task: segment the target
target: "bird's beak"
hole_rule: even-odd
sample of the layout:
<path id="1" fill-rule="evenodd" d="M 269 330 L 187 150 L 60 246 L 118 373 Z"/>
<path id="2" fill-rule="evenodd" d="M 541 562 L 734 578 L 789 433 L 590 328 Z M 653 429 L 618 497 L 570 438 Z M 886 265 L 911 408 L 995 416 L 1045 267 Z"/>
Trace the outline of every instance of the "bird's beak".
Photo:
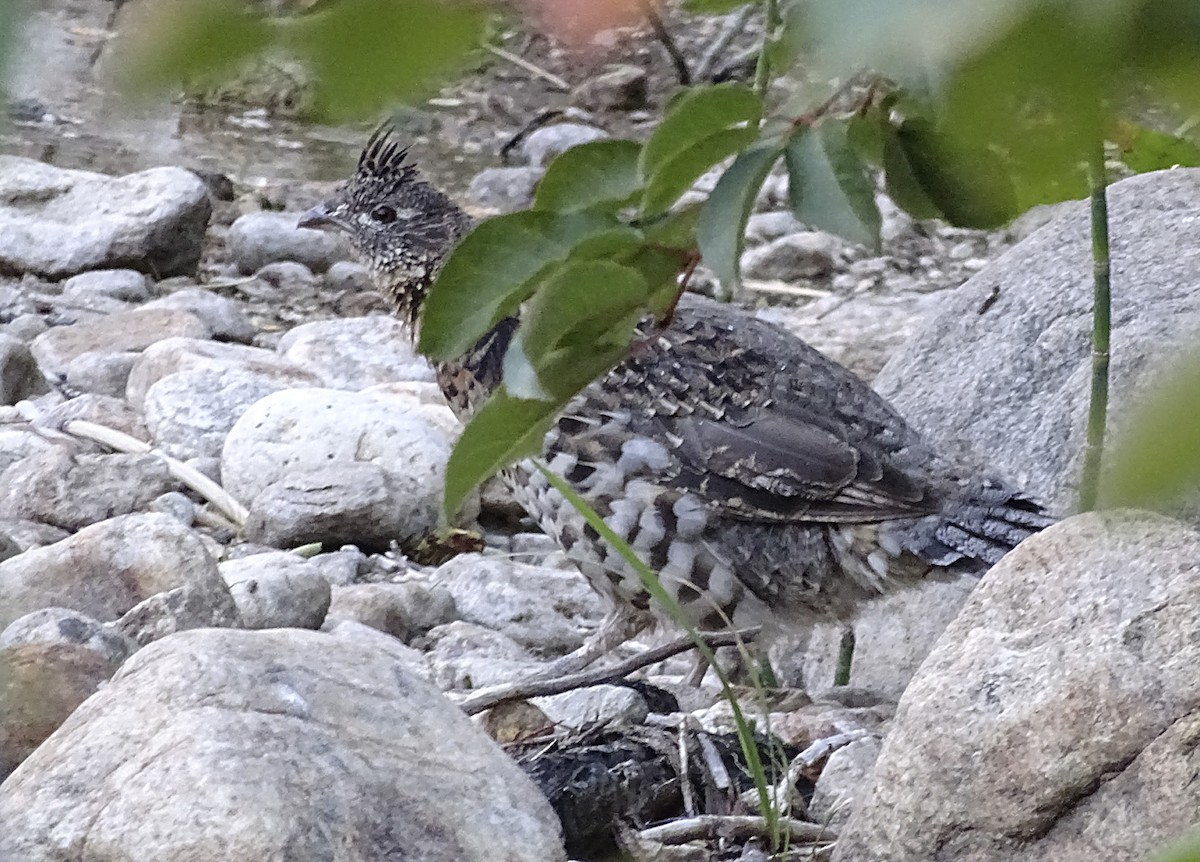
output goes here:
<path id="1" fill-rule="evenodd" d="M 309 210 L 302 215 L 297 223 L 297 228 L 315 229 L 319 230 L 336 229 L 346 230 L 347 226 L 343 222 L 332 215 L 324 203 Z"/>

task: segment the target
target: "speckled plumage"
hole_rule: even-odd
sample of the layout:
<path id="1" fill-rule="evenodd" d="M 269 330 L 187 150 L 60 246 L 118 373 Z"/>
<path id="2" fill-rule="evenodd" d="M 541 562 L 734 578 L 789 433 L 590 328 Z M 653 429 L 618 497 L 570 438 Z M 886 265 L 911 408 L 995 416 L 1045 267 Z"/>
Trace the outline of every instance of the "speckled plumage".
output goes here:
<path id="1" fill-rule="evenodd" d="M 643 333 L 627 360 L 575 398 L 546 438 L 545 458 L 655 570 L 692 618 L 704 628 L 778 621 L 848 617 L 869 597 L 937 573 L 982 573 L 1020 540 L 1051 522 L 1038 506 L 994 480 L 976 476 L 941 458 L 867 384 L 791 335 L 738 309 L 686 295 L 667 328 Z M 309 222 L 330 221 L 348 230 L 401 315 L 413 320 L 438 265 L 467 227 L 466 217 L 443 195 L 417 179 L 385 132 L 370 142 L 356 176 L 334 200 L 310 214 Z M 593 586 L 622 610 L 647 610 L 649 599 L 636 575 L 537 473 L 520 464 L 505 474 L 522 507 L 564 548 Z M 461 360 L 438 368 L 439 382 L 455 410 L 466 416 L 500 381 L 501 359 L 516 325 L 508 318 Z M 382 205 L 411 216 L 382 225 L 365 222 Z"/>

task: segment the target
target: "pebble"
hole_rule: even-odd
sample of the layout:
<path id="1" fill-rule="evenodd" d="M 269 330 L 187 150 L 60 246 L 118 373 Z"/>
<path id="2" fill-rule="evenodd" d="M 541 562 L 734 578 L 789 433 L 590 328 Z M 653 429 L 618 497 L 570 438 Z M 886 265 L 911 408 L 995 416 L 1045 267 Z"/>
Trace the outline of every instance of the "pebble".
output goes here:
<path id="1" fill-rule="evenodd" d="M 466 193 L 466 201 L 475 207 L 495 212 L 504 213 L 527 208 L 532 204 L 536 186 L 544 173 L 544 168 L 523 166 L 519 167 L 500 167 L 484 169 L 471 180 Z"/>
<path id="2" fill-rule="evenodd" d="M 117 352 L 140 351 L 155 343 L 171 337 L 186 337 L 206 339 L 212 334 L 201 320 L 190 312 L 170 309 L 129 309 L 101 317 L 93 321 L 52 328 L 33 339 L 31 349 L 43 374 L 51 377 L 65 374 L 71 360 L 86 352 Z"/>
<path id="3" fill-rule="evenodd" d="M 644 68 L 632 65 L 619 64 L 588 80 L 578 87 L 573 94 L 575 101 L 585 109 L 600 111 L 636 111 L 647 107 L 649 97 L 648 76 Z"/>
<path id="4" fill-rule="evenodd" d="M 331 587 L 320 569 L 309 560 L 294 554 L 278 551 L 271 551 L 221 563 L 219 569 L 239 610 L 243 626 L 250 629 L 283 628 L 287 627 L 315 629 L 320 628 L 330 607 Z"/>
<path id="5" fill-rule="evenodd" d="M 354 584 L 334 587 L 329 612 L 329 620 L 353 620 L 391 635 L 406 643 L 426 634 L 429 630 L 458 618 L 454 600 L 449 591 L 440 587 L 431 587 L 418 581 L 409 581 L 398 583 Z"/>
<path id="6" fill-rule="evenodd" d="M 406 381 L 431 381 L 435 378 L 429 362 L 416 353 L 409 328 L 390 316 L 374 315 L 314 322 L 300 325 L 287 332 L 278 343 L 277 351 L 288 361 L 317 375 L 324 387 L 357 391 L 371 386 Z M 439 401 L 444 402 L 439 390 Z"/>
<path id="7" fill-rule="evenodd" d="M 172 373 L 161 378 L 150 387 L 144 398 L 144 409 L 147 426 L 156 445 L 168 454 L 176 458 L 219 457 L 229 432 L 244 412 L 252 405 L 268 395 L 285 389 L 287 385 L 276 376 L 236 367 L 226 369 L 200 368 Z"/>
<path id="8" fill-rule="evenodd" d="M 832 274 L 839 242 L 827 233 L 809 231 L 785 235 L 762 246 L 748 250 L 742 257 L 742 271 L 746 278 L 790 282 L 808 279 L 820 279 L 828 277 Z"/>
<path id="9" fill-rule="evenodd" d="M 244 413 L 227 436 L 222 455 L 222 474 L 228 491 L 251 508 L 250 538 L 283 547 L 315 541 L 331 544 L 386 548 L 390 542 L 418 536 L 437 525 L 445 464 L 450 452 L 450 440 L 442 430 L 415 411 L 419 404 L 405 397 L 322 389 L 280 391 L 258 401 Z"/>
<path id="10" fill-rule="evenodd" d="M 575 146 L 610 137 L 606 132 L 593 126 L 577 123 L 559 123 L 537 129 L 529 134 L 522 143 L 520 150 L 526 163 L 535 167 L 542 167 L 549 164 L 555 157 Z"/>
<path id="11" fill-rule="evenodd" d="M 131 303 L 142 303 L 150 299 L 146 276 L 142 273 L 128 269 L 109 269 L 84 272 L 67 279 L 62 286 L 62 297 L 69 298 L 100 296 Z"/>
<path id="12" fill-rule="evenodd" d="M 256 280 L 271 286 L 274 296 L 294 297 L 301 294 L 314 293 L 321 281 L 306 264 L 290 261 L 279 261 L 264 265 L 254 273 Z"/>
<path id="13" fill-rule="evenodd" d="M 325 272 L 336 262 L 348 259 L 353 255 L 349 244 L 342 232 L 301 228 L 296 226 L 302 214 L 261 211 L 240 216 L 230 227 L 226 239 L 229 250 L 240 271 L 245 274 L 256 273 L 269 264 L 284 261 L 301 263 L 312 272 Z"/>
<path id="14" fill-rule="evenodd" d="M 250 341 L 257 331 L 246 315 L 240 303 L 198 286 L 183 286 L 168 294 L 143 305 L 144 309 L 174 309 L 190 312 L 205 324 L 212 338 L 222 341 L 246 343 Z"/>
<path id="15" fill-rule="evenodd" d="M 21 340 L 9 334 L 0 334 L 0 405 L 10 405 L 47 390 L 47 383 L 36 362 L 28 346 Z"/>

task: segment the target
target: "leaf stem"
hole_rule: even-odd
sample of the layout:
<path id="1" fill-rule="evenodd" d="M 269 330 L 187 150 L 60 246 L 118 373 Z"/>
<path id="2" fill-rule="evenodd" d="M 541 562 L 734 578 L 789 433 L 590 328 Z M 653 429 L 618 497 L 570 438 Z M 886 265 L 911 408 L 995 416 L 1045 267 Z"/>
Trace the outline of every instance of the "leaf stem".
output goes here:
<path id="1" fill-rule="evenodd" d="M 765 97 L 769 88 L 771 77 L 771 71 L 770 50 L 775 33 L 780 23 L 779 19 L 778 0 L 765 0 L 764 23 L 763 39 L 755 69 L 754 86 L 754 91 L 760 98 L 760 103 Z"/>
<path id="2" fill-rule="evenodd" d="M 1087 511 L 1096 508 L 1106 429 L 1109 377 L 1111 315 L 1111 273 L 1106 189 L 1107 179 L 1103 138 L 1098 136 L 1089 159 L 1089 173 L 1093 270 L 1093 310 L 1092 371 L 1084 466 L 1080 489 L 1079 511 Z"/>

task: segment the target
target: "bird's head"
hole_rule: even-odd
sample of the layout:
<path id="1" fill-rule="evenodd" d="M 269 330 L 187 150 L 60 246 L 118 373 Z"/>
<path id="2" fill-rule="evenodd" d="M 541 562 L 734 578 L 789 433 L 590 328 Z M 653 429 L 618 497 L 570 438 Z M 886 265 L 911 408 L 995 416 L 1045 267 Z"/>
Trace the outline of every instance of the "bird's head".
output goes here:
<path id="1" fill-rule="evenodd" d="M 305 213 L 297 224 L 301 227 L 344 230 L 371 271 L 378 285 L 389 293 L 398 314 L 415 324 L 424 294 L 458 239 L 470 228 L 470 218 L 442 192 L 417 177 L 417 168 L 408 161 L 408 151 L 394 140 L 392 128 L 386 126 L 376 131 L 362 152 L 354 176 L 329 199 Z"/>

